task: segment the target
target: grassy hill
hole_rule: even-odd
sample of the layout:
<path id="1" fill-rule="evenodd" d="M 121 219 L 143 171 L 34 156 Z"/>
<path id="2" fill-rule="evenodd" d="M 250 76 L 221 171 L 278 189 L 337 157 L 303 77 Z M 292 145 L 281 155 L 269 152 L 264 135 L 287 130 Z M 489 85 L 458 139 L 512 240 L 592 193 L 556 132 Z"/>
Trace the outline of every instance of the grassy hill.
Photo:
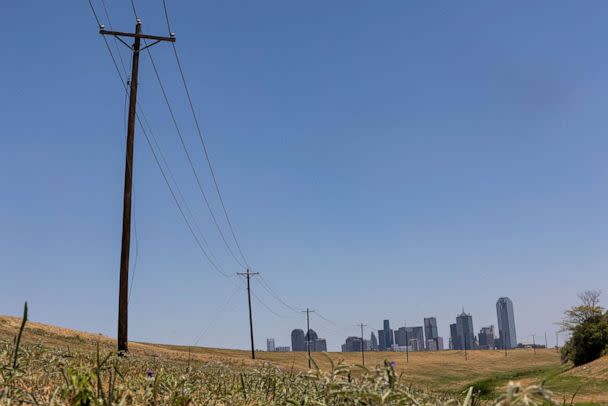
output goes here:
<path id="1" fill-rule="evenodd" d="M 555 350 L 537 350 L 536 355 L 531 349 L 511 350 L 506 357 L 502 351 L 469 351 L 466 361 L 462 351 L 450 351 L 410 353 L 408 363 L 404 353 L 384 352 L 366 352 L 366 367 L 382 366 L 385 360 L 395 362 L 395 371 L 405 385 L 438 394 L 459 395 L 472 385 L 487 399 L 502 393 L 510 380 L 520 381 L 527 385 L 543 382 L 555 395 L 556 399 L 569 403 L 575 394 L 574 402 L 591 402 L 608 404 L 608 358 L 604 358 L 586 366 L 572 369 L 560 364 L 559 355 Z M 270 363 L 291 376 L 308 370 L 307 354 L 303 353 L 279 353 L 257 352 L 255 362 L 249 359 L 250 354 L 246 351 L 143 343 L 130 343 L 130 352 L 144 363 L 161 362 L 165 365 L 184 366 L 189 363 L 223 363 L 239 369 L 259 368 Z M 74 352 L 94 354 L 98 345 L 102 352 L 109 353 L 114 349 L 115 341 L 108 337 L 37 323 L 28 322 L 23 337 L 24 344 L 58 350 L 65 354 Z M 361 365 L 361 353 L 329 353 L 325 355 L 313 352 L 314 360 L 322 371 L 332 370 L 331 363 L 341 361 L 347 366 Z M 20 318 L 0 316 L 0 340 L 10 340 L 18 333 Z M 354 376 L 361 373 L 361 369 L 353 368 L 350 373 Z"/>

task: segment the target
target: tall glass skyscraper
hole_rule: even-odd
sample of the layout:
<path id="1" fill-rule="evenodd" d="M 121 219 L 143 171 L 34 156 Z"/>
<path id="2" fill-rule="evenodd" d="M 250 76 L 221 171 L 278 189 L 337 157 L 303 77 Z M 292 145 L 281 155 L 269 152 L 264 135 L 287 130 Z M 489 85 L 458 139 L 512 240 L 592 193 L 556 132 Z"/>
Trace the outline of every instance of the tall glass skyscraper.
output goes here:
<path id="1" fill-rule="evenodd" d="M 468 350 L 474 349 L 475 339 L 475 333 L 474 333 L 472 317 L 470 314 L 466 314 L 463 308 L 463 312 L 457 316 L 456 320 L 457 336 L 458 345 L 460 345 L 459 349 L 463 349 Z"/>
<path id="2" fill-rule="evenodd" d="M 496 305 L 499 335 L 501 347 L 509 349 L 517 347 L 517 342 L 513 306 L 513 302 L 507 297 L 500 297 L 497 301 Z"/>

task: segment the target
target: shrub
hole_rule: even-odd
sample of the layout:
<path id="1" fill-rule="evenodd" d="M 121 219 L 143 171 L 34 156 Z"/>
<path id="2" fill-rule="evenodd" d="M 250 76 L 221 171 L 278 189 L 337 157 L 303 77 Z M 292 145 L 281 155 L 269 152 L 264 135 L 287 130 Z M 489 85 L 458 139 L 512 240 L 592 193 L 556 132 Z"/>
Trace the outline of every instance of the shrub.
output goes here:
<path id="1" fill-rule="evenodd" d="M 571 338 L 563 348 L 561 353 L 563 361 L 571 361 L 576 366 L 590 362 L 600 357 L 605 354 L 608 348 L 608 315 L 605 314 L 600 316 L 595 316 L 590 318 L 578 325 L 573 329 Z"/>

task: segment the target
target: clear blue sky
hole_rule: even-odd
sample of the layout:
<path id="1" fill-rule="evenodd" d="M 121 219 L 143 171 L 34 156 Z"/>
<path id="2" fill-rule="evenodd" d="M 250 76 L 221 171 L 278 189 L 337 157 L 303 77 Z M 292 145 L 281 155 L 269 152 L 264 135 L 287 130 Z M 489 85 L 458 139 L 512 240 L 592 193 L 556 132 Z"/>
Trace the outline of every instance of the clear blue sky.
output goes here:
<path id="1" fill-rule="evenodd" d="M 421 325 L 424 316 L 435 316 L 447 344 L 450 324 L 462 307 L 473 315 L 475 329 L 496 323 L 495 300 L 508 295 L 514 302 L 519 340 L 553 331 L 563 309 L 576 301 L 576 293 L 589 288 L 608 288 L 608 160 L 607 115 L 608 94 L 607 2 L 503 2 L 349 1 L 183 2 L 168 0 L 177 43 L 228 209 L 249 262 L 292 306 L 315 308 L 349 332 L 313 317 L 313 326 L 335 350 L 359 320 L 378 330 L 384 317 L 396 324 Z M 124 154 L 124 95 L 86 0 L 65 2 L 18 1 L 2 3 L 1 118 L 0 313 L 18 315 L 26 298 L 34 320 L 115 336 Z M 177 211 L 138 129 L 135 162 L 135 214 L 140 245 L 130 311 L 130 339 L 189 344 L 208 326 L 234 290 L 232 283 L 212 271 L 202 258 Z M 225 271 L 239 271 L 224 248 L 195 187 L 146 55 L 141 63 L 140 100 L 192 210 Z M 209 178 L 169 45 L 161 44 L 153 49 L 179 121 L 210 196 Z M 248 345 L 245 292 L 236 295 L 199 344 L 243 348 Z M 304 326 L 304 317 L 284 308 L 256 284 L 252 285 L 261 299 L 284 317 L 278 318 L 254 301 L 257 345 L 263 347 L 266 336 L 288 346 L 290 329 Z M 161 1 L 137 1 L 146 33 L 166 34 Z M 115 29 L 132 30 L 134 21 L 127 1 L 107 0 Z"/>

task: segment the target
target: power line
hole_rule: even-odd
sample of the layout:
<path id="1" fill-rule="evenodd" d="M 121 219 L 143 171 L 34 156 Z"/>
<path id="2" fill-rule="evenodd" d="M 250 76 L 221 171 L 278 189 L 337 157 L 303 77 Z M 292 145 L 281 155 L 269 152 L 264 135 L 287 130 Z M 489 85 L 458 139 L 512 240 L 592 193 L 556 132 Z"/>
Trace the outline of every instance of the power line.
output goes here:
<path id="1" fill-rule="evenodd" d="M 239 265 L 244 268 L 246 267 L 235 255 L 227 241 L 216 218 L 202 184 L 198 173 L 195 167 L 187 146 L 184 140 L 175 115 L 164 86 L 154 59 L 149 48 L 148 47 L 147 52 L 149 57 L 166 105 L 168 109 L 182 148 L 187 158 L 188 162 L 196 181 L 199 190 L 207 208 L 220 235 L 226 247 L 230 254 Z"/>
<path id="2" fill-rule="evenodd" d="M 280 314 L 275 311 L 268 305 L 263 301 L 253 292 L 252 291 L 252 295 L 256 301 L 257 301 L 265 308 L 271 313 L 277 317 L 280 318 L 284 319 L 288 317 L 285 316 Z"/>
<path id="3" fill-rule="evenodd" d="M 201 239 L 207 248 L 216 265 L 218 262 L 202 232 L 199 225 L 179 187 L 178 183 L 175 179 L 168 163 L 153 132 L 152 128 L 143 110 L 143 104 L 140 100 L 139 115 L 143 118 L 143 122 L 138 118 L 139 124 L 145 132 L 144 123 L 147 127 L 147 130 L 156 148 L 169 176 L 175 187 L 177 194 L 191 219 Z M 125 83 L 127 77 L 128 77 L 123 59 L 119 50 L 117 38 L 113 36 L 119 58 L 125 74 L 125 79 L 118 73 L 121 81 L 125 87 L 125 111 L 126 113 L 128 95 Z M 135 239 L 136 246 L 135 259 L 133 273 L 133 277 L 129 291 L 129 298 L 132 289 L 139 251 L 139 247 L 136 221 L 135 216 L 135 210 L 133 210 Z M 104 11 L 108 21 L 108 25 L 112 30 L 112 23 L 105 0 L 102 0 Z M 113 54 L 106 41 L 106 45 L 111 56 L 116 66 L 115 60 Z M 90 0 L 89 3 L 99 25 L 101 25 L 98 19 Z M 135 13 L 135 7 L 133 1 L 131 3 Z M 145 48 L 150 52 L 149 48 Z M 125 126 L 126 124 L 126 116 L 125 118 Z"/>
<path id="4" fill-rule="evenodd" d="M 196 112 L 187 83 L 185 76 L 177 50 L 177 49 L 173 43 L 173 51 L 187 97 L 190 109 L 192 113 L 197 131 L 203 150 L 214 185 L 217 194 L 219 199 L 228 225 L 238 250 L 246 266 L 250 267 L 244 255 L 230 219 L 228 213 L 224 200 L 220 191 L 219 185 L 213 169 L 205 141 L 203 137 L 202 132 Z M 163 0 L 163 8 L 168 31 L 171 33 L 171 28 L 169 22 L 166 0 Z"/>
<path id="5" fill-rule="evenodd" d="M 140 117 L 139 113 L 136 113 L 136 118 L 141 128 L 148 145 L 152 153 L 155 162 L 160 171 L 163 178 L 179 211 L 185 222 L 188 229 L 192 235 L 198 247 L 212 267 L 214 269 L 225 277 L 230 279 L 230 276 L 220 269 L 211 258 L 200 242 L 200 240 L 194 231 L 191 224 L 179 202 L 163 168 L 159 160 L 157 153 L 152 145 L 149 135 Z M 107 49 L 125 92 L 128 92 L 128 88 L 121 74 L 120 69 L 106 37 L 102 36 Z M 100 27 L 103 27 L 93 6 L 91 0 L 87 0 L 90 6 L 95 19 Z"/>
<path id="6" fill-rule="evenodd" d="M 228 305 L 232 302 L 236 294 L 242 287 L 242 286 L 237 283 L 234 283 L 235 288 L 228 297 L 226 301 L 222 307 L 218 311 L 214 312 L 214 316 L 197 337 L 194 342 L 193 347 L 197 345 L 207 331 L 211 329 L 219 319 L 222 314 L 228 309 Z"/>
<path id="7" fill-rule="evenodd" d="M 290 305 L 277 294 L 276 293 L 265 280 L 262 275 L 259 276 L 261 277 L 257 279 L 262 287 L 263 288 L 274 298 L 286 308 L 293 311 L 297 313 L 299 313 L 303 310 Z"/>

